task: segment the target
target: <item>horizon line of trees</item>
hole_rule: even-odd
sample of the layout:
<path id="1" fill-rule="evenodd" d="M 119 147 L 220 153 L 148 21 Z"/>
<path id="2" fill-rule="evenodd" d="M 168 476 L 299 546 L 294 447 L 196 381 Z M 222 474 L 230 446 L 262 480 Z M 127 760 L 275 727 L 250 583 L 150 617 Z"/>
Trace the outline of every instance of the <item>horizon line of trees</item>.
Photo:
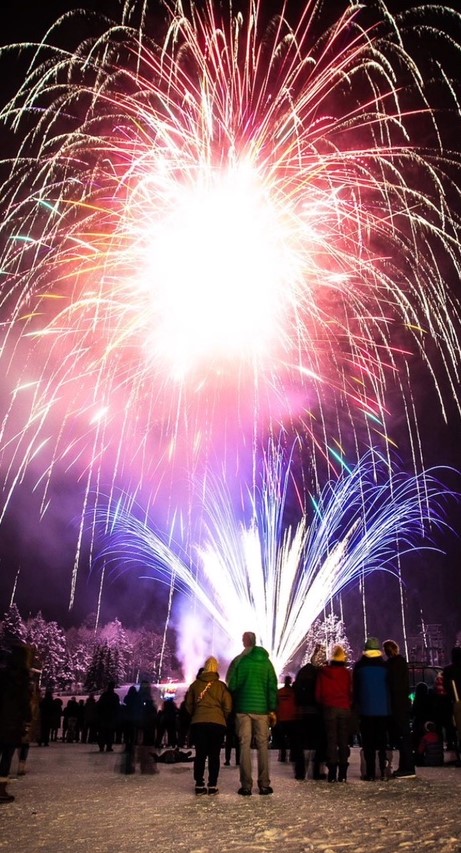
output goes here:
<path id="1" fill-rule="evenodd" d="M 36 616 L 23 620 L 15 603 L 9 606 L 0 623 L 0 645 L 5 648 L 15 639 L 32 647 L 35 655 L 33 667 L 38 674 L 39 685 L 44 688 L 76 692 L 80 689 L 91 692 L 101 691 L 112 680 L 117 686 L 126 683 L 139 683 L 143 678 L 156 683 L 163 677 L 181 678 L 180 667 L 163 635 L 145 627 L 135 630 L 125 628 L 118 618 L 96 629 L 96 619 L 94 614 L 89 615 L 80 627 L 64 630 L 54 621 L 46 621 L 40 610 Z"/>
<path id="2" fill-rule="evenodd" d="M 96 614 L 90 614 L 80 626 L 64 630 L 54 621 L 46 621 L 40 610 L 35 616 L 23 620 L 15 603 L 9 606 L 0 622 L 0 652 L 16 639 L 27 644 L 34 649 L 35 660 L 33 664 L 40 687 L 67 692 L 100 692 L 111 680 L 117 685 L 138 683 L 145 678 L 154 684 L 169 679 L 182 681 L 184 675 L 176 655 L 176 635 L 174 629 L 169 629 L 167 642 L 163 634 L 152 628 L 126 629 L 118 618 L 96 629 Z M 322 644 L 328 657 L 336 644 L 343 645 L 351 662 L 353 654 L 344 623 L 337 615 L 332 612 L 316 618 L 310 627 L 296 658 L 285 667 L 285 673 L 295 675 L 300 666 L 309 661 L 316 646 Z M 461 645 L 461 632 L 457 632 L 455 645 Z"/>
<path id="3" fill-rule="evenodd" d="M 183 679 L 181 668 L 169 643 L 164 641 L 163 635 L 152 629 L 144 627 L 135 630 L 125 628 L 118 618 L 96 629 L 96 614 L 90 614 L 80 626 L 64 630 L 54 621 L 46 621 L 40 610 L 36 616 L 23 620 L 17 605 L 12 603 L 0 622 L 0 645 L 5 647 L 15 639 L 28 644 L 35 650 L 34 668 L 37 672 L 39 685 L 43 688 L 73 692 L 80 691 L 99 692 L 112 680 L 118 686 L 129 683 L 139 683 L 143 678 L 157 684 L 162 678 Z M 323 618 L 316 619 L 307 633 L 302 650 L 294 661 L 286 669 L 294 671 L 309 660 L 317 644 L 324 646 L 327 654 L 331 653 L 333 645 L 341 644 L 351 658 L 351 647 L 347 637 L 344 624 L 335 614 L 331 613 Z M 170 639 L 175 648 L 175 632 L 171 631 Z"/>

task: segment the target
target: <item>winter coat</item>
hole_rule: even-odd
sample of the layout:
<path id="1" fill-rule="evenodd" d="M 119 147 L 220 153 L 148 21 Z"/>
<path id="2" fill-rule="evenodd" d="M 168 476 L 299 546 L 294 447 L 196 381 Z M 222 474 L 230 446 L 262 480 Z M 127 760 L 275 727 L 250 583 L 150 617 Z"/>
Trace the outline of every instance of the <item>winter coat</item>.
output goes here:
<path id="1" fill-rule="evenodd" d="M 44 698 L 40 702 L 40 717 L 41 723 L 43 727 L 47 726 L 49 727 L 53 724 L 55 710 L 54 701 L 51 691 L 46 691 Z"/>
<path id="2" fill-rule="evenodd" d="M 185 707 L 191 718 L 191 724 L 210 723 L 226 726 L 228 717 L 232 709 L 232 697 L 224 682 L 220 680 L 217 672 L 203 671 L 190 686 L 185 697 Z"/>
<path id="3" fill-rule="evenodd" d="M 421 756 L 424 766 L 443 766 L 444 762 L 444 756 L 443 743 L 440 735 L 436 732 L 426 732 L 419 743 L 417 751 L 419 756 Z"/>
<path id="4" fill-rule="evenodd" d="M 73 719 L 77 720 L 79 712 L 78 703 L 74 696 L 70 699 L 69 699 L 63 713 L 64 720 L 68 720 Z"/>
<path id="5" fill-rule="evenodd" d="M 387 662 L 388 679 L 391 711 L 393 718 L 399 721 L 404 721 L 408 719 L 411 713 L 410 684 L 408 664 L 403 656 L 399 654 L 389 658 Z"/>
<path id="6" fill-rule="evenodd" d="M 228 686 L 233 698 L 235 713 L 250 713 L 263 715 L 277 710 L 278 698 L 278 688 L 277 677 L 267 651 L 259 646 L 254 646 L 251 651 L 240 659 L 232 669 Z"/>
<path id="7" fill-rule="evenodd" d="M 132 686 L 124 697 L 122 709 L 125 722 L 134 725 L 139 725 L 141 718 L 142 701 L 141 701 L 139 693 L 136 687 Z"/>
<path id="8" fill-rule="evenodd" d="M 89 696 L 85 702 L 84 711 L 84 724 L 89 727 L 96 725 L 98 717 L 97 707 L 97 703 L 94 697 Z"/>
<path id="9" fill-rule="evenodd" d="M 245 656 L 251 652 L 253 647 L 248 646 L 243 649 L 241 653 L 234 658 L 229 665 L 226 675 L 226 679 L 225 680 L 228 685 L 230 680 L 233 669 L 237 665 L 241 658 Z"/>
<path id="10" fill-rule="evenodd" d="M 98 720 L 99 725 L 105 728 L 115 728 L 119 722 L 120 704 L 118 694 L 113 690 L 109 688 L 102 693 L 97 702 Z"/>
<path id="11" fill-rule="evenodd" d="M 320 668 L 311 663 L 306 663 L 297 673 L 293 687 L 295 694 L 296 703 L 301 714 L 310 714 L 318 712 L 319 708 L 316 699 L 316 682 Z"/>
<path id="12" fill-rule="evenodd" d="M 15 647 L 11 652 L 5 667 L 0 670 L 0 742 L 4 744 L 18 745 L 25 733 L 27 724 L 31 721 L 31 688 L 27 663 L 27 653 L 23 647 Z"/>
<path id="13" fill-rule="evenodd" d="M 277 723 L 290 722 L 297 719 L 298 715 L 298 709 L 296 703 L 295 694 L 292 686 L 284 686 L 278 690 L 278 702 Z"/>
<path id="14" fill-rule="evenodd" d="M 354 703 L 360 716 L 390 716 L 390 701 L 387 665 L 382 656 L 368 656 L 364 654 L 355 665 L 353 672 Z"/>
<path id="15" fill-rule="evenodd" d="M 332 661 L 329 665 L 322 667 L 319 671 L 316 684 L 316 699 L 322 707 L 348 709 L 352 707 L 352 675 L 350 671 L 343 662 Z"/>
<path id="16" fill-rule="evenodd" d="M 151 696 L 142 694 L 142 691 L 140 694 L 140 707 L 139 711 L 140 715 L 138 724 L 140 732 L 142 732 L 142 743 L 145 745 L 155 745 L 157 726 L 157 708 Z"/>

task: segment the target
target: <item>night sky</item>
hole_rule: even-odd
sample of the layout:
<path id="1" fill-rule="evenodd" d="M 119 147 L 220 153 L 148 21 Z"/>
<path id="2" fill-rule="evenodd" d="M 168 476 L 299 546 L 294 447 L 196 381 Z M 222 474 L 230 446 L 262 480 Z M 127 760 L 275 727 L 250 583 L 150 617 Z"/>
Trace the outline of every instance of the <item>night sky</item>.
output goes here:
<path id="1" fill-rule="evenodd" d="M 32 481 L 27 476 L 15 494 L 4 524 L 0 527 L 0 614 L 9 606 L 14 582 L 17 577 L 16 603 L 24 617 L 41 609 L 47 619 L 56 619 L 66 627 L 77 625 L 90 613 L 96 610 L 100 577 L 98 568 L 92 573 L 84 569 L 88 546 L 84 545 L 78 577 L 74 609 L 69 612 L 68 608 L 72 571 L 82 503 L 82 486 L 74 476 L 63 473 L 52 484 L 53 510 L 38 524 L 39 502 L 32 493 Z M 443 623 L 449 646 L 461 628 L 461 545 L 456 531 L 461 532 L 460 505 L 450 502 L 448 519 L 454 529 L 453 535 L 437 536 L 436 543 L 446 554 L 419 552 L 406 558 L 404 571 L 408 634 L 417 633 L 421 614 L 427 623 Z M 128 571 L 120 576 L 106 579 L 101 614 L 102 623 L 117 617 L 130 626 L 152 622 L 161 625 L 167 607 L 168 589 L 148 580 L 140 580 L 135 571 Z M 444 423 L 436 396 L 423 375 L 420 388 L 415 389 L 415 403 L 427 468 L 440 465 L 461 469 L 459 443 L 461 424 L 456 405 L 447 389 L 448 424 Z M 37 38 L 62 13 L 77 6 L 104 12 L 116 8 L 115 0 L 84 0 L 77 4 L 68 0 L 45 0 L 42 4 L 32 0 L 5 0 L 2 9 L 2 23 L 0 42 L 4 44 Z M 367 581 L 367 606 L 370 626 L 377 625 L 371 632 L 381 636 L 399 633 L 399 584 L 387 576 L 376 575 Z M 21 80 L 23 60 L 18 61 L 10 54 L 0 60 L 3 102 L 15 91 Z M 361 602 L 355 588 L 344 593 L 343 602 L 346 625 L 351 635 L 361 635 Z M 2 149 L 8 156 L 14 148 L 14 138 L 2 128 L 0 134 Z M 449 486 L 461 491 L 461 481 L 450 471 L 444 475 Z M 409 460 L 409 448 L 403 438 L 398 452 L 405 463 Z M 459 295 L 459 281 L 449 281 L 453 292 Z M 391 9 L 411 3 L 388 3 Z M 394 437 L 400 432 L 397 420 L 394 424 Z"/>

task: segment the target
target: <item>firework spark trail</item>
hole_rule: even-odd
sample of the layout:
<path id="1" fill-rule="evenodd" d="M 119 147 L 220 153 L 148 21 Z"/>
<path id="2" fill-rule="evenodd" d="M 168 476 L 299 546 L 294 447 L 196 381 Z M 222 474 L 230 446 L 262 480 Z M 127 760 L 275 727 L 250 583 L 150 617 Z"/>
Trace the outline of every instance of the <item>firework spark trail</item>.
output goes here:
<path id="1" fill-rule="evenodd" d="M 144 5 L 126 4 L 121 26 L 94 19 L 95 35 L 71 50 L 59 46 L 60 31 L 75 20 L 67 15 L 36 49 L 25 81 L 0 116 L 23 138 L 2 191 L 2 314 L 7 318 L 1 353 L 13 395 L 5 408 L 0 439 L 4 454 L 4 513 L 17 486 L 31 473 L 42 496 L 42 513 L 49 507 L 54 477 L 73 474 L 84 482 L 84 500 L 97 484 L 126 485 L 149 505 L 161 479 L 172 470 L 202 473 L 213 459 L 235 454 L 246 472 L 256 436 L 263 440 L 267 430 L 292 429 L 306 438 L 306 453 L 324 455 L 335 467 L 333 444 L 340 448 L 349 433 L 357 451 L 389 436 L 388 392 L 397 389 L 412 441 L 415 469 L 422 461 L 412 390 L 413 362 L 424 362 L 444 408 L 444 384 L 458 401 L 459 309 L 445 282 L 445 274 L 460 274 L 460 156 L 445 149 L 444 130 L 411 47 L 412 36 L 433 73 L 436 106 L 444 100 L 458 115 L 457 86 L 443 71 L 444 54 L 459 57 L 460 15 L 440 6 L 433 29 L 430 12 L 393 18 L 382 3 L 372 11 L 347 2 L 335 22 L 322 32 L 319 3 L 308 2 L 299 24 L 292 30 L 283 13 L 267 27 L 260 3 L 248 3 L 247 15 L 219 15 L 208 2 L 188 13 L 179 2 L 169 9 L 163 43 L 133 21 Z M 433 148 L 419 146 L 421 130 L 434 141 Z"/>
<path id="2" fill-rule="evenodd" d="M 284 471 L 283 454 L 269 447 L 258 491 L 247 491 L 245 508 L 238 517 L 229 491 L 217 477 L 204 507 L 203 542 L 196 543 L 191 561 L 186 560 L 181 545 L 165 538 L 124 510 L 122 502 L 111 518 L 111 531 L 104 550 L 104 560 L 114 565 L 113 572 L 142 566 L 148 577 L 169 581 L 174 573 L 176 587 L 199 602 L 213 621 L 232 642 L 251 626 L 269 652 L 278 672 L 282 672 L 302 643 L 309 627 L 335 596 L 362 576 L 379 570 L 396 574 L 399 560 L 406 551 L 418 548 L 432 548 L 436 531 L 447 527 L 444 517 L 444 506 L 450 493 L 437 478 L 442 471 L 428 471 L 416 476 L 397 472 L 390 479 L 387 461 L 379 454 L 369 453 L 352 469 L 328 484 L 297 523 L 287 526 L 285 516 L 292 477 L 291 462 Z M 422 493 L 428 498 L 421 502 Z"/>

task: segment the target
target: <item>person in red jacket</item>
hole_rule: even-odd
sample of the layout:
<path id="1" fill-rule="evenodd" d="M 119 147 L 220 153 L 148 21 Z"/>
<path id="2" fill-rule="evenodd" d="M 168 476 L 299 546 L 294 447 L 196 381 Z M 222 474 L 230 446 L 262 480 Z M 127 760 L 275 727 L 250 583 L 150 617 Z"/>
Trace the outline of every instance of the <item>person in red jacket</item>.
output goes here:
<path id="1" fill-rule="evenodd" d="M 295 736 L 298 717 L 298 712 L 294 690 L 292 684 L 292 677 L 288 675 L 284 679 L 284 686 L 278 690 L 278 700 L 277 723 L 272 732 L 272 748 L 278 747 L 279 751 L 279 761 L 286 762 L 287 750 L 290 754 L 290 762 L 292 759 L 291 755 L 295 745 Z"/>
<path id="2" fill-rule="evenodd" d="M 330 663 L 320 669 L 316 684 L 316 699 L 322 708 L 327 742 L 328 782 L 346 782 L 349 753 L 349 741 L 351 721 L 352 695 L 352 673 L 347 667 L 347 654 L 342 646 L 338 645 L 334 647 Z"/>

